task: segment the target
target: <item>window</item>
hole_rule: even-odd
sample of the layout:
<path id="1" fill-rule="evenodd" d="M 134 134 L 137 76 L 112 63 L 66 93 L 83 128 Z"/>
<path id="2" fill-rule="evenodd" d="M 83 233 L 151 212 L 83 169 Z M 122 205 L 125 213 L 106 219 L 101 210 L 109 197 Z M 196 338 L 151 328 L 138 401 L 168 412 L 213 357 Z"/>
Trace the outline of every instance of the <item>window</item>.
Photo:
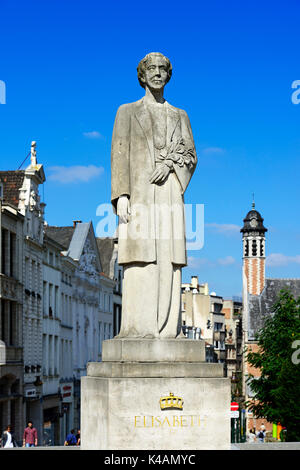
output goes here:
<path id="1" fill-rule="evenodd" d="M 120 268 L 118 271 L 118 292 L 121 293 L 122 279 L 122 272 Z"/>
<path id="2" fill-rule="evenodd" d="M 9 301 L 9 343 L 11 346 L 15 345 L 14 329 L 15 325 L 15 320 L 14 322 L 15 317 L 14 312 L 14 308 L 13 303 Z"/>
<path id="3" fill-rule="evenodd" d="M 264 243 L 262 239 L 260 242 L 260 256 L 263 257 L 264 255 Z"/>
<path id="4" fill-rule="evenodd" d="M 58 286 L 55 286 L 55 310 L 54 314 L 55 312 L 55 317 L 57 318 L 59 317 L 58 306 L 58 294 L 59 296 L 58 288 L 59 290 Z"/>
<path id="5" fill-rule="evenodd" d="M 16 236 L 14 233 L 10 233 L 10 276 L 12 277 L 16 277 L 16 259 L 17 255 L 16 250 L 17 252 Z"/>
<path id="6" fill-rule="evenodd" d="M 2 265 L 1 270 L 3 274 L 9 275 L 9 250 L 8 237 L 9 233 L 6 229 L 2 229 Z"/>
<path id="7" fill-rule="evenodd" d="M 249 240 L 247 239 L 245 243 L 245 256 L 248 257 L 249 255 Z"/>
<path id="8" fill-rule="evenodd" d="M 100 355 L 102 351 L 102 339 L 103 341 L 102 334 L 102 322 L 99 322 L 99 349 L 98 351 Z"/>
<path id="9" fill-rule="evenodd" d="M 31 287 L 33 291 L 35 291 L 36 283 L 35 284 L 36 276 L 36 263 L 33 259 L 32 261 L 31 272 Z"/>
<path id="10" fill-rule="evenodd" d="M 252 256 L 257 256 L 257 244 L 256 240 L 253 240 L 252 243 Z"/>
<path id="11" fill-rule="evenodd" d="M 47 362 L 47 349 L 46 351 L 47 343 L 47 335 L 45 334 L 43 334 L 43 367 L 43 375 L 47 375 L 48 373 L 47 366 L 46 368 Z"/>
<path id="12" fill-rule="evenodd" d="M 52 317 L 53 315 L 53 284 L 49 284 L 49 316 Z"/>
<path id="13" fill-rule="evenodd" d="M 54 375 L 58 375 L 59 371 L 59 357 L 58 340 L 58 336 L 54 336 Z"/>

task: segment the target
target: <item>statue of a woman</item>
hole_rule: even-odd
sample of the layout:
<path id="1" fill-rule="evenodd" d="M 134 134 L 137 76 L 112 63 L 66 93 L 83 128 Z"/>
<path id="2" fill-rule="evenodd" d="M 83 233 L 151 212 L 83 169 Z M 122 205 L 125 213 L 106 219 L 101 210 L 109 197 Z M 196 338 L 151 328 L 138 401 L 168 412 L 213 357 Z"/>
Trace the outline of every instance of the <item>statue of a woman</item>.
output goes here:
<path id="1" fill-rule="evenodd" d="M 149 53 L 138 65 L 138 78 L 141 85 L 145 90 L 145 96 L 137 102 L 122 105 L 118 110 L 115 121 L 112 140 L 111 163 L 112 203 L 119 217 L 119 244 L 118 261 L 124 268 L 121 329 L 118 337 L 175 338 L 181 333 L 181 268 L 186 265 L 185 227 L 184 218 L 184 194 L 196 166 L 197 158 L 190 123 L 186 112 L 170 105 L 163 97 L 165 86 L 173 75 L 170 60 L 160 53 Z"/>

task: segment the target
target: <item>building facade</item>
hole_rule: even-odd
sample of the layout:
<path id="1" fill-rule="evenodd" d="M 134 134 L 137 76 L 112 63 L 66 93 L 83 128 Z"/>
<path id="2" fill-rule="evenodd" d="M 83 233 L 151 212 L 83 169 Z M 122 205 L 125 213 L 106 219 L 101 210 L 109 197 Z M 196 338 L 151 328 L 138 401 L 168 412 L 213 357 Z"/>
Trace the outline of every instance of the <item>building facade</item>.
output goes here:
<path id="1" fill-rule="evenodd" d="M 97 244 L 92 223 L 73 222 L 73 226 L 61 227 L 49 227 L 44 220 L 44 204 L 41 200 L 40 189 L 45 180 L 43 165 L 37 163 L 35 142 L 33 141 L 30 154 L 30 163 L 25 170 L 0 172 L 0 433 L 10 423 L 20 444 L 29 418 L 37 429 L 39 445 L 62 445 L 71 428 L 80 428 L 80 379 L 86 372 L 87 362 L 102 360 L 102 341 L 113 337 L 120 325 L 122 270 L 117 263 L 117 246 L 114 240 L 110 241 L 111 249 Z M 105 259 L 105 270 L 101 265 Z"/>
<path id="2" fill-rule="evenodd" d="M 122 303 L 122 295 L 123 273 L 123 266 L 118 265 L 118 240 L 110 237 L 102 238 L 97 237 L 97 241 L 103 272 L 107 277 L 115 281 L 115 285 L 113 295 L 113 337 L 119 334 L 121 325 Z"/>
<path id="3" fill-rule="evenodd" d="M 68 354 L 72 359 L 72 372 L 73 384 L 70 383 L 70 377 L 66 377 L 61 391 L 62 397 L 74 397 L 71 404 L 71 398 L 64 400 L 63 411 L 72 409 L 73 421 L 73 427 L 80 429 L 80 381 L 82 376 L 86 375 L 87 363 L 100 361 L 102 357 L 102 342 L 113 337 L 113 297 L 116 282 L 103 272 L 99 250 L 92 223 L 84 223 L 75 220 L 72 227 L 64 227 L 46 226 L 45 231 L 48 237 L 63 246 L 63 261 L 66 267 L 66 257 L 74 262 L 74 270 L 68 274 L 64 273 L 65 290 L 68 283 L 71 290 L 67 293 L 63 293 L 64 315 L 64 330 L 72 330 L 72 340 L 64 339 L 64 347 L 72 349 Z"/>
<path id="4" fill-rule="evenodd" d="M 224 299 L 222 311 L 225 317 L 225 327 L 226 333 L 225 338 L 226 360 L 225 358 L 226 372 L 226 376 L 230 378 L 232 386 L 232 396 L 235 401 L 244 402 L 243 389 L 243 334 L 242 311 L 242 302 L 238 300 L 228 299 Z"/>
<path id="5" fill-rule="evenodd" d="M 7 172 L 0 172 L 0 291 L 0 427 L 2 431 L 10 423 L 15 433 L 16 439 L 21 440 L 23 428 L 23 384 L 24 380 L 23 357 L 23 272 L 22 266 L 23 252 L 23 226 L 24 218 L 18 211 L 13 201 L 7 194 L 11 186 L 17 186 L 17 176 Z M 3 191 L 6 186 L 7 192 Z"/>
<path id="6" fill-rule="evenodd" d="M 225 316 L 222 312 L 223 298 L 218 296 L 213 292 L 209 293 L 208 283 L 199 284 L 197 276 L 192 276 L 191 283 L 186 283 L 182 284 L 182 319 L 183 331 L 186 336 L 192 339 L 203 339 L 206 343 L 206 351 L 207 361 L 212 362 L 225 362 Z"/>
<path id="7" fill-rule="evenodd" d="M 266 248 L 265 237 L 267 230 L 263 224 L 264 220 L 259 212 L 255 208 L 254 202 L 251 211 L 249 211 L 244 220 L 244 224 L 241 230 L 243 238 L 243 314 L 242 318 L 243 326 L 243 349 L 250 351 L 258 351 L 258 346 L 256 338 L 256 333 L 263 327 L 265 319 L 272 315 L 274 311 L 273 307 L 281 290 L 287 288 L 297 299 L 300 295 L 300 279 L 286 279 L 266 278 L 265 273 Z M 249 376 L 253 375 L 254 379 L 259 376 L 259 371 L 247 363 L 245 354 L 244 353 L 243 366 L 243 391 L 246 401 L 250 401 L 255 399 L 248 380 Z M 258 429 L 263 421 L 268 431 L 272 432 L 272 423 L 267 423 L 265 419 L 261 418 L 256 418 L 252 413 L 248 411 L 247 416 L 247 425 L 248 429 L 254 428 Z"/>
<path id="8" fill-rule="evenodd" d="M 43 418 L 42 395 L 42 383 L 41 379 L 43 355 L 42 347 L 43 329 L 43 235 L 44 213 L 44 204 L 40 202 L 39 188 L 45 181 L 43 165 L 37 163 L 35 144 L 33 141 L 31 149 L 31 159 L 30 164 L 24 171 L 23 183 L 19 190 L 19 198 L 18 211 L 24 216 L 23 233 L 23 268 L 24 290 L 23 315 L 23 349 L 24 371 L 24 387 L 23 391 L 24 401 L 24 421 L 32 420 L 37 429 L 39 442 L 42 442 L 43 431 L 42 426 Z"/>

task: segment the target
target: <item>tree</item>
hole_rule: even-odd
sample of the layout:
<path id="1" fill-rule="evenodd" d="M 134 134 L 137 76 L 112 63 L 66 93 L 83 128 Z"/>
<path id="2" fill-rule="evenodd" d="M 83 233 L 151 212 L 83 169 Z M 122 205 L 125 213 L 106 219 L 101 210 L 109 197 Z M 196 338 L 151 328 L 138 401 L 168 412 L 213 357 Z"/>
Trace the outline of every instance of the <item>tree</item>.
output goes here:
<path id="1" fill-rule="evenodd" d="M 287 429 L 286 441 L 300 441 L 300 363 L 295 358 L 295 344 L 299 350 L 300 338 L 300 298 L 295 299 L 288 290 L 282 290 L 274 306 L 274 314 L 266 319 L 263 327 L 257 333 L 258 351 L 254 352 L 248 349 L 246 358 L 249 364 L 260 370 L 260 377 L 249 376 L 248 380 L 254 395 L 253 400 L 246 404 L 256 417 L 266 418 L 269 422 L 279 423 Z"/>

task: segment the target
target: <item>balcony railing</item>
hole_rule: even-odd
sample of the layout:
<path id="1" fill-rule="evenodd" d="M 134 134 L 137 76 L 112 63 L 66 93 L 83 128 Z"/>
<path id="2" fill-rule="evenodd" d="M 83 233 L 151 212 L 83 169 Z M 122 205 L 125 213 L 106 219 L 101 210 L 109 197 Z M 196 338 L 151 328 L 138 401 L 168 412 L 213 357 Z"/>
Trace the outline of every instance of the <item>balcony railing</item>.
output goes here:
<path id="1" fill-rule="evenodd" d="M 21 347 L 7 346 L 6 349 L 6 363 L 15 363 L 22 362 L 23 354 L 23 348 Z"/>
<path id="2" fill-rule="evenodd" d="M 19 281 L 13 278 L 8 277 L 2 274 L 0 274 L 0 297 L 4 299 L 15 301 L 21 301 L 22 299 L 22 289 L 21 285 Z"/>
<path id="3" fill-rule="evenodd" d="M 213 337 L 214 341 L 224 342 L 225 340 L 225 332 L 223 331 L 214 331 L 213 333 Z"/>

